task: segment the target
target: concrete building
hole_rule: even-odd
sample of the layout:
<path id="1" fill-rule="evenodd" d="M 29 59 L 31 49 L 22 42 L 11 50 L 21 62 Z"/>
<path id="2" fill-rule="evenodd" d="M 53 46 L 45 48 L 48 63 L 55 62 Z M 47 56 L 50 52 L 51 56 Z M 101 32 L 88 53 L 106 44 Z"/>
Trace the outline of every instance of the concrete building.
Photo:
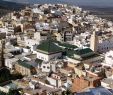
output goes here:
<path id="1" fill-rule="evenodd" d="M 42 60 L 45 61 L 50 61 L 52 59 L 60 58 L 62 55 L 62 48 L 61 48 L 58 46 L 53 42 L 50 40 L 48 40 L 43 42 L 37 46 L 37 52 L 36 50 L 37 55 L 37 58 Z"/>
<path id="2" fill-rule="evenodd" d="M 73 80 L 72 87 L 72 92 L 82 92 L 82 90 L 84 90 L 85 88 L 92 87 L 90 88 L 95 87 L 99 87 L 101 85 L 100 80 L 98 77 L 91 77 L 85 76 L 87 77 L 82 76 L 81 77 L 77 77 Z"/>
<path id="3" fill-rule="evenodd" d="M 91 48 L 85 48 L 81 49 L 71 50 L 67 51 L 67 57 L 66 58 L 69 63 L 70 61 L 70 65 L 72 63 L 73 64 L 86 63 L 93 63 L 101 61 L 101 57 L 90 49 Z"/>
<path id="4" fill-rule="evenodd" d="M 12 68 L 13 70 L 16 63 L 18 60 L 17 58 L 5 58 L 5 66 L 12 70 Z"/>
<path id="5" fill-rule="evenodd" d="M 108 66 L 113 67 L 113 51 L 111 50 L 105 54 L 105 65 Z"/>
<path id="6" fill-rule="evenodd" d="M 101 81 L 101 85 L 106 88 L 113 89 L 113 84 L 112 86 L 113 82 L 113 79 L 111 78 L 106 78 Z"/>
<path id="7" fill-rule="evenodd" d="M 27 64 L 28 61 L 24 60 L 25 61 L 20 60 L 19 59 L 17 64 L 15 64 L 15 70 L 22 74 L 22 75 L 26 75 L 29 76 L 33 74 L 36 74 L 36 70 L 35 67 L 31 66 L 33 65 Z"/>
<path id="8" fill-rule="evenodd" d="M 61 73 L 52 73 L 51 75 L 47 77 L 48 82 L 52 85 L 59 88 L 60 87 L 65 83 L 67 82 L 67 78 Z"/>
<path id="9" fill-rule="evenodd" d="M 91 36 L 90 43 L 91 41 L 90 46 L 90 48 L 95 52 L 104 53 L 112 49 L 113 49 L 113 37 L 111 35 L 113 34 L 109 33 L 108 33 L 105 35 L 98 36 L 97 33 L 99 32 L 94 32 Z"/>
<path id="10" fill-rule="evenodd" d="M 112 36 L 110 37 L 102 37 L 99 39 L 98 46 L 98 51 L 102 53 L 108 52 L 109 50 L 113 49 L 113 37 Z M 111 34 L 110 33 L 110 35 L 111 35 Z"/>
<path id="11" fill-rule="evenodd" d="M 53 72 L 51 71 L 56 72 L 57 70 L 57 62 L 53 61 L 49 61 L 51 62 L 43 62 L 43 64 L 41 66 L 42 72 Z"/>
<path id="12" fill-rule="evenodd" d="M 39 32 L 34 33 L 34 39 L 37 39 L 35 40 L 40 41 L 47 40 L 47 36 L 48 34 L 46 31 L 44 34 L 44 31 L 42 32 L 39 31 Z"/>

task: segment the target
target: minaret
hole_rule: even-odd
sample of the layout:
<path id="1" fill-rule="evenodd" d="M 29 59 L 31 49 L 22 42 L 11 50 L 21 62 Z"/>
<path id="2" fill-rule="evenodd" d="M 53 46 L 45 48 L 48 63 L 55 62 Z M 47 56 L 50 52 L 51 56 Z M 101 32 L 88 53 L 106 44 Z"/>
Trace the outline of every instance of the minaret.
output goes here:
<path id="1" fill-rule="evenodd" d="M 0 68 L 6 67 L 5 66 L 4 57 L 4 54 L 5 42 L 3 39 L 1 42 L 2 46 L 1 49 L 0 62 Z"/>
<path id="2" fill-rule="evenodd" d="M 97 52 L 98 44 L 98 36 L 95 31 L 94 31 L 92 35 L 91 34 L 90 45 L 90 49 L 94 51 L 95 52 Z"/>

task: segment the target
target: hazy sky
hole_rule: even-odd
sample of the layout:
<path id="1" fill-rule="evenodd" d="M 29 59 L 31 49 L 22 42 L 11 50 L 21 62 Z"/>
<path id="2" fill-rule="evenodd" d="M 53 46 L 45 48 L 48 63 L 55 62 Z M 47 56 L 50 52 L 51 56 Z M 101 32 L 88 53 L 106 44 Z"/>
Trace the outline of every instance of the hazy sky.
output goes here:
<path id="1" fill-rule="evenodd" d="M 81 5 L 85 5 L 98 6 L 109 6 L 113 7 L 113 0 L 8 0 L 6 1 L 11 1 L 22 2 L 20 3 L 25 2 L 34 3 L 38 3 L 40 1 L 47 2 L 51 2 L 58 1 L 67 2 L 73 4 Z"/>

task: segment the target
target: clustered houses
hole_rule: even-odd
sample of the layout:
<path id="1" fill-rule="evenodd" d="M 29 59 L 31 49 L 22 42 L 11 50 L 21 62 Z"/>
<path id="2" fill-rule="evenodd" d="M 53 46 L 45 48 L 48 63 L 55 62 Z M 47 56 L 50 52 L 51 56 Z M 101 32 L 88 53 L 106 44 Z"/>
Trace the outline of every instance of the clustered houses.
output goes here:
<path id="1" fill-rule="evenodd" d="M 9 13 L 9 14 L 0 18 L 0 46 L 1 50 L 0 53 L 3 54 L 1 45 L 3 45 L 2 41 L 5 40 L 4 47 L 4 52 L 5 66 L 12 72 L 17 72 L 23 75 L 24 77 L 23 79 L 19 79 L 12 82 L 19 88 L 22 88 L 24 95 L 62 95 L 63 91 L 69 90 L 76 95 L 105 95 L 101 93 L 107 93 L 107 95 L 112 95 L 113 69 L 113 50 L 112 52 L 113 46 L 113 22 L 98 17 L 90 14 L 88 11 L 84 11 L 80 8 L 75 6 L 71 6 L 60 4 L 44 4 L 42 5 L 38 4 L 34 5 L 26 8 L 20 11 L 16 12 Z M 0 86 L 0 90 L 4 92 L 9 90 L 4 86 Z M 0 65 L 0 68 L 2 68 L 2 65 Z M 89 94 L 93 92 L 95 94 Z M 3 58 L 1 55 L 0 58 Z"/>

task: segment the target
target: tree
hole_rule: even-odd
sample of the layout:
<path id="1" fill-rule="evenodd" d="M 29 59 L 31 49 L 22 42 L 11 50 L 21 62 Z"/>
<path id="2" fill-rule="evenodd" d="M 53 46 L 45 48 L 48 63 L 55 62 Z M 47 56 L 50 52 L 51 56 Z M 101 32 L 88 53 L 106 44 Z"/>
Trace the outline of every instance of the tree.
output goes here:
<path id="1" fill-rule="evenodd" d="M 4 68 L 0 70 L 0 83 L 7 81 L 11 79 L 11 75 L 9 70 L 6 68 Z"/>
<path id="2" fill-rule="evenodd" d="M 17 91 L 19 90 L 9 90 L 9 93 L 5 95 L 22 95 Z"/>

